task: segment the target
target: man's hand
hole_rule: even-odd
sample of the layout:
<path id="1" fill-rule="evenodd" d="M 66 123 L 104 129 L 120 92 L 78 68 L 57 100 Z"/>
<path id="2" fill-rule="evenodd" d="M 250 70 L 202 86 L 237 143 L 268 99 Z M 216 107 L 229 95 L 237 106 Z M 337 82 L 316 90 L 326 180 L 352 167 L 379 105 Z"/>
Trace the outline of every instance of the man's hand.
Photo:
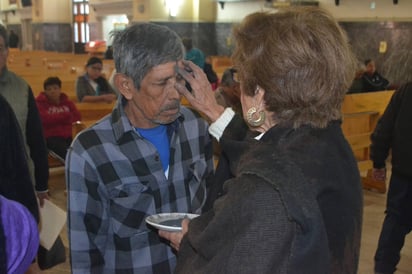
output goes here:
<path id="1" fill-rule="evenodd" d="M 378 169 L 377 168 L 373 168 L 372 173 L 372 178 L 377 181 L 385 181 L 386 179 L 386 168 L 382 168 Z"/>
<path id="2" fill-rule="evenodd" d="M 49 200 L 49 197 L 48 192 L 37 192 L 37 198 L 38 196 L 40 206 L 43 207 L 44 205 L 44 201 L 45 199 Z"/>
<path id="3" fill-rule="evenodd" d="M 159 236 L 166 239 L 170 241 L 170 245 L 177 251 L 179 251 L 181 241 L 184 235 L 187 233 L 188 229 L 189 219 L 184 219 L 182 222 L 182 231 L 180 232 L 170 232 L 162 230 L 159 230 L 158 232 Z"/>

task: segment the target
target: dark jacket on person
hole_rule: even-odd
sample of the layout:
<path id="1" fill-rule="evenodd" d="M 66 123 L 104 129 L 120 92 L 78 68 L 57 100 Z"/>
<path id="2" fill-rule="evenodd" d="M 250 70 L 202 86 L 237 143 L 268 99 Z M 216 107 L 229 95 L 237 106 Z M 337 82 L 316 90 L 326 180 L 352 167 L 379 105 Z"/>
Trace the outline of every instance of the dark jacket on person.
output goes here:
<path id="1" fill-rule="evenodd" d="M 379 72 L 375 72 L 371 75 L 367 74 L 369 73 L 364 73 L 362 77 L 362 81 L 363 91 L 366 92 L 381 91 L 386 90 L 389 88 L 390 82 L 378 73 Z"/>
<path id="2" fill-rule="evenodd" d="M 27 161 L 27 156 L 20 128 L 13 110 L 4 97 L 0 95 L 0 150 L 0 194 L 7 198 L 18 202 L 24 205 L 32 214 L 38 223 L 39 220 L 39 213 L 37 201 L 31 178 Z"/>
<path id="3" fill-rule="evenodd" d="M 80 102 L 82 101 L 84 96 L 94 96 L 106 94 L 117 94 L 109 83 L 105 78 L 101 76 L 94 80 L 97 83 L 98 87 L 98 92 L 95 90 L 89 82 L 89 79 L 86 73 L 84 75 L 77 78 L 75 86 L 76 86 L 76 93 L 78 101 Z"/>
<path id="4" fill-rule="evenodd" d="M 29 169 L 37 191 L 46 192 L 48 189 L 49 169 L 48 164 L 48 152 L 44 136 L 40 117 L 32 90 L 26 81 L 5 67 L 0 74 L 0 94 L 5 98 L 12 108 L 19 124 L 22 134 L 26 151 L 29 156 L 27 160 L 29 165 Z"/>
<path id="5" fill-rule="evenodd" d="M 217 84 L 219 79 L 216 73 L 213 69 L 212 65 L 206 62 L 205 62 L 203 70 L 205 73 L 210 84 L 211 83 L 215 83 Z"/>
<path id="6" fill-rule="evenodd" d="M 409 82 L 400 87 L 393 95 L 383 115 L 379 120 L 371 137 L 372 143 L 370 153 L 375 168 L 385 168 L 385 160 L 386 160 L 391 149 L 392 152 L 392 157 L 391 161 L 392 165 L 392 172 L 397 175 L 404 177 L 410 180 L 412 179 L 412 170 L 411 166 L 412 156 L 412 82 Z"/>
<path id="7" fill-rule="evenodd" d="M 19 42 L 19 37 L 16 33 L 12 32 L 14 33 L 10 33 L 9 38 L 9 47 L 12 48 L 18 48 Z"/>
<path id="8" fill-rule="evenodd" d="M 239 140 L 239 131 L 244 131 L 242 123 L 235 120 L 231 122 L 220 140 L 223 150 L 228 155 L 231 169 L 236 176 L 224 184 L 225 195 L 215 201 L 213 209 L 190 221 L 188 232 L 183 239 L 179 251 L 176 273 L 237 273 L 283 273 L 304 274 L 357 273 L 360 245 L 362 214 L 362 196 L 359 172 L 351 148 L 343 136 L 339 121 L 332 122 L 324 129 L 317 129 L 307 126 L 296 129 L 290 127 L 274 126 L 258 141 L 253 139 L 249 142 Z"/>

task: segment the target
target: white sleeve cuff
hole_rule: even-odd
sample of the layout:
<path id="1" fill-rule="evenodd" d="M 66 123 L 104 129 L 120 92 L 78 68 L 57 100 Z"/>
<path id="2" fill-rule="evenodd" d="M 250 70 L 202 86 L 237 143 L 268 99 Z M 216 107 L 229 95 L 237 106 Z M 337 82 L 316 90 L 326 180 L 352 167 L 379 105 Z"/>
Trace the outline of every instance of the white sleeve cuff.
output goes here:
<path id="1" fill-rule="evenodd" d="M 228 107 L 230 108 L 226 108 L 219 118 L 209 126 L 209 133 L 219 141 L 225 129 L 235 115 L 235 113 L 232 108 Z"/>

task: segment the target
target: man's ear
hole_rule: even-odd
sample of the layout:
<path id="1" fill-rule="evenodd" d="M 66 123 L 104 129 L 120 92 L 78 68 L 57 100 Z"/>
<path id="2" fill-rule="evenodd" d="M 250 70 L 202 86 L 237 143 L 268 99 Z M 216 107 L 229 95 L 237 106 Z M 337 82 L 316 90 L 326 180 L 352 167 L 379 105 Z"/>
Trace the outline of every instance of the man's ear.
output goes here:
<path id="1" fill-rule="evenodd" d="M 115 86 L 119 92 L 120 93 L 128 100 L 129 100 L 133 97 L 134 89 L 134 85 L 132 79 L 124 74 L 120 73 L 116 73 L 114 76 L 113 81 Z"/>

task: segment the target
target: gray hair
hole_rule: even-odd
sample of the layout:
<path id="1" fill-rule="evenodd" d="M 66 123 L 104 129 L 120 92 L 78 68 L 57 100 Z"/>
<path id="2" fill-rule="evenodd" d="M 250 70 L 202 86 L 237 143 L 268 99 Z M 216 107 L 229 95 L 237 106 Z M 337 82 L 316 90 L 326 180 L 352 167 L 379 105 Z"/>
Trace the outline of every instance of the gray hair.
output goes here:
<path id="1" fill-rule="evenodd" d="M 184 55 L 184 48 L 180 37 L 173 31 L 167 27 L 149 23 L 139 23 L 128 26 L 125 30 L 114 33 L 113 45 L 113 53 L 114 61 L 117 73 L 122 73 L 132 78 L 137 89 L 140 89 L 140 85 L 142 80 L 149 71 L 155 66 L 174 61 L 182 60 Z"/>

